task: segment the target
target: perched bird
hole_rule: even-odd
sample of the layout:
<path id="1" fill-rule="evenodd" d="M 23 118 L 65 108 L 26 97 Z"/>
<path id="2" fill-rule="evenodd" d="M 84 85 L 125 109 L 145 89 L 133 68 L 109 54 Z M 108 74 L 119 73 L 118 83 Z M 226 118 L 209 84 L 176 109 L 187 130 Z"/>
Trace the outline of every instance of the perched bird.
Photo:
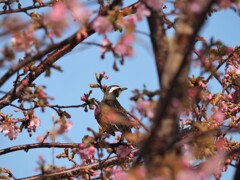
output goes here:
<path id="1" fill-rule="evenodd" d="M 128 88 L 123 88 L 117 85 L 111 85 L 106 88 L 103 99 L 102 100 L 98 105 L 95 110 L 95 117 L 100 126 L 102 127 L 104 131 L 114 136 L 115 136 L 115 132 L 118 131 L 122 132 L 123 134 L 129 132 L 131 133 L 131 129 L 133 126 L 131 118 L 129 117 L 127 112 L 120 104 L 117 99 L 121 93 L 123 91 L 127 89 Z"/>

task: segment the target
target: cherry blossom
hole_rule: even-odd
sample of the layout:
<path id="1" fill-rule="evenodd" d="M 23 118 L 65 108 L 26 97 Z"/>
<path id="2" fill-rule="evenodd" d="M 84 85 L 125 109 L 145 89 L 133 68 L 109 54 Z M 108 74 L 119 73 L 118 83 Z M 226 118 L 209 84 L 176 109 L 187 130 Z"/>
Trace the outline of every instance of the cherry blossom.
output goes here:
<path id="1" fill-rule="evenodd" d="M 147 5 L 148 6 L 154 10 L 157 11 L 162 9 L 163 8 L 164 0 L 143 0 L 143 3 L 144 1 Z"/>
<path id="2" fill-rule="evenodd" d="M 14 124 L 10 125 L 9 125 L 4 124 L 0 125 L 0 132 L 2 132 L 6 135 L 4 136 L 8 136 L 9 139 L 12 140 L 16 139 L 17 136 L 20 131 L 20 129 L 16 126 Z"/>
<path id="3" fill-rule="evenodd" d="M 85 8 L 83 4 L 76 0 L 69 0 L 67 4 L 68 4 L 70 11 L 72 16 L 75 20 L 76 21 L 83 25 L 85 25 L 88 21 L 91 15 L 92 15 L 92 11 L 86 8 Z"/>
<path id="4" fill-rule="evenodd" d="M 98 16 L 94 21 L 92 26 L 94 30 L 100 34 L 104 34 L 108 32 L 112 32 L 113 30 L 113 26 L 109 19 L 106 17 L 102 16 Z"/>
<path id="5" fill-rule="evenodd" d="M 150 16 L 151 13 L 149 9 L 148 10 L 144 4 L 141 4 L 141 5 L 137 7 L 137 11 L 136 14 L 132 15 L 137 18 L 135 19 L 138 21 L 144 20 L 142 19 L 149 16 Z"/>
<path id="6" fill-rule="evenodd" d="M 49 25 L 52 30 L 52 33 L 58 37 L 60 37 L 62 35 L 62 31 L 66 28 L 68 23 L 67 22 L 67 8 L 66 4 L 59 2 L 54 5 L 52 11 L 50 12 L 47 20 Z"/>
<path id="7" fill-rule="evenodd" d="M 199 2 L 196 2 L 194 1 L 189 4 L 189 8 L 192 12 L 196 13 L 200 13 L 202 11 L 202 7 L 200 3 L 199 5 Z"/>
<path id="8" fill-rule="evenodd" d="M 217 175 L 221 173 L 223 168 L 223 162 L 224 154 L 220 152 L 216 154 L 203 164 L 199 173 L 202 176 L 200 177 L 206 178 L 212 175 Z"/>
<path id="9" fill-rule="evenodd" d="M 11 40 L 12 44 L 18 52 L 19 51 L 26 51 L 24 52 L 30 51 L 30 49 L 34 43 L 34 37 L 35 39 L 33 31 L 27 30 L 29 31 L 23 32 L 21 32 L 14 34 Z"/>
<path id="10" fill-rule="evenodd" d="M 135 38 L 134 38 L 133 34 L 125 34 L 116 45 L 114 49 L 119 53 L 124 56 L 132 56 L 133 54 L 133 49 L 132 45 Z"/>
<path id="11" fill-rule="evenodd" d="M 72 127 L 72 122 L 71 121 L 67 121 L 62 123 L 61 123 L 59 131 L 60 135 L 61 134 L 68 132 Z"/>
<path id="12" fill-rule="evenodd" d="M 103 54 L 108 51 L 108 50 L 107 46 L 111 45 L 111 43 L 105 36 L 101 43 L 100 52 Z"/>
<path id="13" fill-rule="evenodd" d="M 151 119 L 152 118 L 154 117 L 154 110 L 153 106 L 150 101 L 146 101 L 142 100 L 143 101 L 138 101 L 137 104 L 136 109 L 137 107 L 137 109 L 141 115 L 146 116 Z"/>
<path id="14" fill-rule="evenodd" d="M 85 149 L 83 144 L 78 151 L 78 153 L 80 156 L 82 160 L 82 164 L 86 164 L 88 160 L 89 161 L 90 160 L 93 164 L 94 160 L 94 156 L 96 149 L 94 146 L 91 146 L 87 148 L 86 147 Z"/>
<path id="15" fill-rule="evenodd" d="M 111 173 L 112 173 L 112 176 L 116 177 L 114 178 L 118 180 L 122 180 L 126 179 L 126 173 L 124 172 L 125 171 L 119 168 L 115 168 L 117 169 L 113 169 Z"/>
<path id="16" fill-rule="evenodd" d="M 47 139 L 44 139 L 44 136 L 38 135 L 37 134 L 36 139 L 37 141 L 41 143 L 44 142 L 42 143 L 46 143 L 47 141 Z M 45 141 L 43 141 L 43 140 L 44 140 Z"/>
<path id="17" fill-rule="evenodd" d="M 121 145 L 117 148 L 116 153 L 119 158 L 124 158 L 130 154 L 132 148 L 128 146 L 125 146 Z"/>

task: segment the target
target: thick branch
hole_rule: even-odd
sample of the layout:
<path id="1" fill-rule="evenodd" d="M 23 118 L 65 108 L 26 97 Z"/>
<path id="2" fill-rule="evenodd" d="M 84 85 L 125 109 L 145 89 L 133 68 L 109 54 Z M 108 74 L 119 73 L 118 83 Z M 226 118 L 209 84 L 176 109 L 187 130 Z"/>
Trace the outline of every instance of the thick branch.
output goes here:
<path id="1" fill-rule="evenodd" d="M 164 25 L 164 21 L 163 17 L 164 15 L 162 11 L 158 12 L 153 11 L 149 17 L 148 19 L 148 23 L 150 30 L 151 37 L 151 41 L 153 48 L 156 65 L 157 67 L 158 77 L 162 76 L 163 69 L 167 59 L 168 53 L 168 43 L 167 38 L 165 32 Z M 160 77 L 159 79 L 159 84 L 161 85 Z"/>
<path id="2" fill-rule="evenodd" d="M 158 70 L 162 70 L 162 72 L 158 72 L 161 83 L 161 94 L 155 114 L 154 120 L 151 133 L 144 145 L 141 153 L 145 158 L 146 164 L 152 175 L 159 172 L 159 168 L 164 164 L 163 157 L 167 152 L 173 159 L 174 155 L 177 159 L 177 150 L 173 148 L 173 144 L 177 138 L 179 134 L 178 116 L 179 112 L 177 108 L 180 108 L 185 96 L 187 84 L 187 76 L 189 71 L 191 54 L 195 38 L 205 19 L 207 13 L 215 0 L 207 1 L 200 1 L 201 0 L 195 2 L 202 6 L 202 11 L 197 13 L 189 11 L 186 5 L 190 1 L 182 1 L 181 3 L 183 4 L 176 27 L 176 33 L 172 40 L 171 46 L 168 52 L 168 56 L 166 60 L 165 64 L 160 64 L 165 67 L 159 67 L 160 62 L 156 62 Z M 149 21 L 150 27 L 162 29 L 161 25 L 153 21 Z M 161 35 L 156 33 L 150 35 L 155 37 L 157 42 L 163 41 Z M 154 49 L 161 50 L 162 46 L 154 42 L 152 42 Z M 153 33 L 158 31 L 152 31 Z M 159 58 L 158 60 L 163 61 Z M 171 171 L 169 175 L 171 176 Z M 154 14 L 150 16 L 156 15 Z"/>

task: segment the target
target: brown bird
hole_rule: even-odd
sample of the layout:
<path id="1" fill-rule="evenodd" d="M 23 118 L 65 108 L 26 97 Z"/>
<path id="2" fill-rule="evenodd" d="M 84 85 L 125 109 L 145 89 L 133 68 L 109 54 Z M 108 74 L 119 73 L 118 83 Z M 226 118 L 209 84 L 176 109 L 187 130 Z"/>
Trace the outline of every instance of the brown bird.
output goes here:
<path id="1" fill-rule="evenodd" d="M 114 136 L 115 136 L 115 132 L 118 131 L 122 132 L 123 134 L 128 132 L 131 133 L 131 128 L 133 127 L 132 120 L 128 115 L 128 113 L 120 104 L 117 99 L 122 91 L 126 90 L 128 88 L 123 88 L 117 85 L 112 85 L 107 87 L 102 100 L 98 105 L 95 110 L 95 117 L 100 126 L 102 127 L 104 131 Z"/>

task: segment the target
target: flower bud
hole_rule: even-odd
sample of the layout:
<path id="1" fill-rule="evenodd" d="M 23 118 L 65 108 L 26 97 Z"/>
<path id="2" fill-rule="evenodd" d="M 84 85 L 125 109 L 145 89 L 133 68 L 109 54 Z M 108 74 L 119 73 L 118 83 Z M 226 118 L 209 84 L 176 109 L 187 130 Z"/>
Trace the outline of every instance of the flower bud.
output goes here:
<path id="1" fill-rule="evenodd" d="M 92 110 L 94 110 L 94 105 L 90 105 L 89 108 Z"/>
<path id="2" fill-rule="evenodd" d="M 92 88 L 98 88 L 99 87 L 98 84 L 91 83 L 90 86 Z"/>
<path id="3" fill-rule="evenodd" d="M 105 72 L 100 72 L 99 76 L 100 74 L 100 78 L 103 78 L 105 74 Z"/>
<path id="4" fill-rule="evenodd" d="M 86 96 L 82 96 L 81 99 L 82 101 L 86 101 L 87 100 Z"/>

